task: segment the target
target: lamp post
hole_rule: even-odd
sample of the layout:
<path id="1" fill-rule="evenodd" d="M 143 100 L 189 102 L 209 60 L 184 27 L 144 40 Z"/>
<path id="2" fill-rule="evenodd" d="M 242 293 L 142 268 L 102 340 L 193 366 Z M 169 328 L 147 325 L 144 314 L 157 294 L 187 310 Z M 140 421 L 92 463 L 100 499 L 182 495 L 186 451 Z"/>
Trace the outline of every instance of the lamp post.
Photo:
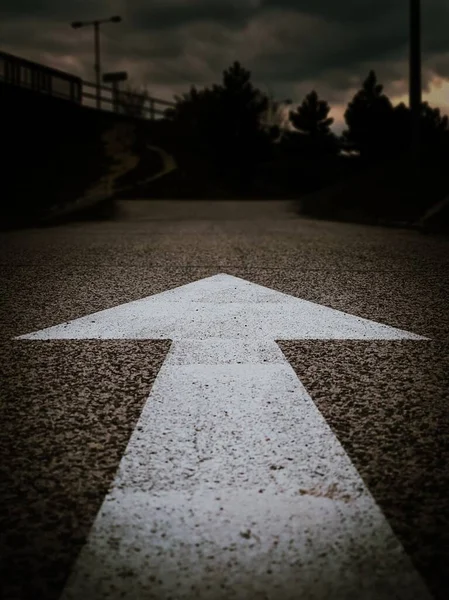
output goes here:
<path id="1" fill-rule="evenodd" d="M 100 47 L 99 30 L 100 24 L 109 22 L 118 23 L 122 21 L 121 16 L 114 16 L 107 19 L 98 20 L 82 22 L 83 21 L 76 21 L 71 23 L 72 28 L 76 29 L 93 24 L 94 28 L 95 56 L 96 90 L 97 88 L 96 99 L 96 103 L 97 109 L 101 109 L 100 90 L 101 75 L 100 60 Z"/>
<path id="2" fill-rule="evenodd" d="M 410 0 L 409 7 L 409 22 L 410 28 L 409 39 L 409 106 L 411 114 L 411 145 L 412 155 L 416 165 L 418 164 L 420 149 L 420 120 L 422 95 L 421 76 L 421 29 L 420 0 Z"/>

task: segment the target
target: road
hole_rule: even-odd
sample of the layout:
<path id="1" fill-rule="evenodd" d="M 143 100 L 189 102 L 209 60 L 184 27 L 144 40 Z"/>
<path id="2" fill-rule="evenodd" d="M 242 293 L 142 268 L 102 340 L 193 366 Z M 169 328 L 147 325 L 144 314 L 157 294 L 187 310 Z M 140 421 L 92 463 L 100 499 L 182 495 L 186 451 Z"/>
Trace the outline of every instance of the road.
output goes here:
<path id="1" fill-rule="evenodd" d="M 132 202 L 123 202 L 116 221 L 68 224 L 50 228 L 8 232 L 0 234 L 2 383 L 1 428 L 2 599 L 11 600 L 58 600 L 86 542 L 136 426 L 146 413 L 147 399 L 172 346 L 171 339 L 122 336 L 116 339 L 13 339 L 27 334 L 218 275 L 236 277 L 259 286 L 416 335 L 416 339 L 325 339 L 297 339 L 286 335 L 273 341 L 281 350 L 282 369 L 292 369 L 305 389 L 297 390 L 307 405 L 311 443 L 319 449 L 325 437 L 362 481 L 376 510 L 395 536 L 411 566 L 405 568 L 414 596 L 395 595 L 394 585 L 373 593 L 373 575 L 356 567 L 358 559 L 323 533 L 324 555 L 332 549 L 346 571 L 353 569 L 353 580 L 330 597 L 325 594 L 342 579 L 342 573 L 326 574 L 326 557 L 302 566 L 302 577 L 309 577 L 309 598 L 373 599 L 428 597 L 443 600 L 449 591 L 449 469 L 448 375 L 449 371 L 449 240 L 410 231 L 297 219 L 286 202 Z M 144 598 L 294 598 L 298 563 L 287 566 L 285 562 L 294 551 L 286 545 L 280 562 L 264 563 L 259 588 L 248 556 L 260 560 L 266 540 L 277 533 L 266 512 L 267 502 L 258 501 L 233 539 L 237 558 L 226 579 L 218 541 L 209 557 L 200 548 L 185 556 L 169 538 L 153 557 L 154 541 L 143 541 L 156 571 L 149 576 L 154 585 Z M 157 482 L 172 471 L 173 494 L 182 478 L 170 453 L 199 423 L 180 418 L 182 411 L 196 403 L 196 419 L 208 427 L 199 397 L 180 398 L 185 390 L 174 370 L 171 400 L 181 404 L 165 410 L 165 395 L 156 418 L 149 415 L 139 443 L 153 443 L 158 457 L 162 426 L 172 433 L 166 449 L 171 471 L 156 464 L 148 476 Z M 269 466 L 276 454 L 274 430 L 281 422 L 292 428 L 275 385 L 270 392 L 282 410 L 274 410 L 264 428 L 270 482 L 282 492 L 296 476 Z M 237 392 L 222 397 L 212 394 L 212 402 L 238 425 L 251 453 L 257 408 L 249 403 L 246 414 L 235 399 Z M 228 454 L 224 463 L 205 462 L 202 473 L 217 481 L 214 489 L 228 494 L 222 481 L 238 466 L 246 479 L 268 477 L 246 462 L 233 463 Z M 87 600 L 144 597 L 132 592 L 133 570 L 117 575 L 118 592 L 73 592 L 66 597 Z M 307 498 L 333 508 L 351 504 L 331 486 L 326 492 L 308 489 Z M 190 570 L 180 577 L 174 593 L 163 578 L 174 549 L 178 567 Z M 303 456 L 306 433 L 292 429 L 298 436 L 289 443 L 289 461 Z M 272 365 L 257 364 L 258 382 L 240 384 L 247 394 L 263 380 Z M 396 554 L 385 554 L 384 572 L 393 571 Z M 250 529 L 252 512 L 265 523 Z M 184 531 L 178 534 L 193 545 L 193 534 Z M 353 596 L 354 576 L 361 592 Z M 353 537 L 367 533 L 360 524 Z M 337 537 L 346 525 L 335 523 Z M 247 488 L 235 479 L 235 491 Z M 293 402 L 288 409 L 293 416 L 298 405 Z M 334 464 L 327 454 L 321 465 Z M 231 577 L 241 569 L 244 579 Z M 104 568 L 88 566 L 97 574 Z M 228 453 L 225 441 L 220 452 Z M 213 427 L 223 427 L 219 418 Z"/>

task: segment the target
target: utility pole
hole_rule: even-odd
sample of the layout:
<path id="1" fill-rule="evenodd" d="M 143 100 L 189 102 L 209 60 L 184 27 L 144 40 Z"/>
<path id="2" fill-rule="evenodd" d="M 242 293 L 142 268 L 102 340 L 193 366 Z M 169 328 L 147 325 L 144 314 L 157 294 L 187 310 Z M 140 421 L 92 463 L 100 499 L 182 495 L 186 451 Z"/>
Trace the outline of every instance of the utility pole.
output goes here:
<path id="1" fill-rule="evenodd" d="M 420 119 L 422 95 L 421 72 L 421 29 L 420 0 L 409 0 L 409 23 L 410 27 L 409 42 L 409 106 L 411 114 L 411 146 L 412 156 L 415 164 L 417 167 L 419 163 L 420 147 Z"/>
<path id="2" fill-rule="evenodd" d="M 88 22 L 76 21 L 71 23 L 72 28 L 77 29 L 89 25 L 94 25 L 94 40 L 95 62 L 94 69 L 95 67 L 96 83 L 96 105 L 97 109 L 101 109 L 101 83 L 100 50 L 100 39 L 99 35 L 100 31 L 100 24 L 108 22 L 112 22 L 117 23 L 122 21 L 121 16 L 114 16 L 107 19 L 90 21 Z"/>

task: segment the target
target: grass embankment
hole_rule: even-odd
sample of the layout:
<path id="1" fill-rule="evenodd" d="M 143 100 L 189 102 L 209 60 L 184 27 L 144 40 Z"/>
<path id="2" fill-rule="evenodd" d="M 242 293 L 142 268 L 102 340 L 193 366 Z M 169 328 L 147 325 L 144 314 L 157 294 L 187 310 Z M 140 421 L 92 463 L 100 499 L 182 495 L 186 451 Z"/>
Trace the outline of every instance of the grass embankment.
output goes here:
<path id="1" fill-rule="evenodd" d="M 359 172 L 323 189 L 304 195 L 297 200 L 296 207 L 298 214 L 322 219 L 392 226 L 413 227 L 431 231 L 449 231 L 449 205 L 445 199 L 449 194 L 449 185 L 442 159 L 423 156 L 418 172 L 413 165 L 409 156 L 403 157 L 374 166 L 363 168 Z"/>
<path id="2" fill-rule="evenodd" d="M 135 172 L 143 154 L 148 155 L 146 147 L 148 140 L 160 138 L 158 126 L 153 123 L 82 107 L 66 100 L 51 97 L 28 90 L 0 83 L 0 93 L 2 104 L 0 148 L 2 152 L 2 184 L 0 208 L 0 224 L 3 229 L 49 223 L 75 217 L 101 218 L 114 213 L 114 196 L 117 184 L 126 174 Z M 161 168 L 161 160 L 154 151 L 145 163 L 146 177 L 156 174 Z M 136 183 L 132 176 L 128 180 L 128 185 Z"/>

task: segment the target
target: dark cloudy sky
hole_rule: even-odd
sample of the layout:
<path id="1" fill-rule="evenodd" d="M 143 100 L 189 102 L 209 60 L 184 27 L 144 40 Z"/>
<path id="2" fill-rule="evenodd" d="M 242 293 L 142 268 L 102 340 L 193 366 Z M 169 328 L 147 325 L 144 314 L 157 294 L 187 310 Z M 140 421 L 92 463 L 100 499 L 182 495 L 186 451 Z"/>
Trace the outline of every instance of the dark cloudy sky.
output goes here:
<path id="1" fill-rule="evenodd" d="M 252 72 L 254 83 L 263 90 L 271 90 L 277 99 L 291 98 L 297 104 L 313 89 L 333 106 L 331 114 L 336 120 L 336 130 L 341 129 L 344 108 L 372 67 L 393 103 L 408 101 L 408 0 L 0 0 L 0 49 L 77 74 L 93 82 L 93 28 L 74 30 L 68 24 L 73 20 L 92 20 L 118 14 L 123 17 L 123 23 L 102 25 L 102 71 L 127 70 L 133 83 L 146 85 L 153 95 L 166 99 L 187 91 L 192 83 L 200 87 L 220 82 L 222 71 L 237 60 Z M 449 115 L 449 0 L 422 0 L 423 98 Z"/>

